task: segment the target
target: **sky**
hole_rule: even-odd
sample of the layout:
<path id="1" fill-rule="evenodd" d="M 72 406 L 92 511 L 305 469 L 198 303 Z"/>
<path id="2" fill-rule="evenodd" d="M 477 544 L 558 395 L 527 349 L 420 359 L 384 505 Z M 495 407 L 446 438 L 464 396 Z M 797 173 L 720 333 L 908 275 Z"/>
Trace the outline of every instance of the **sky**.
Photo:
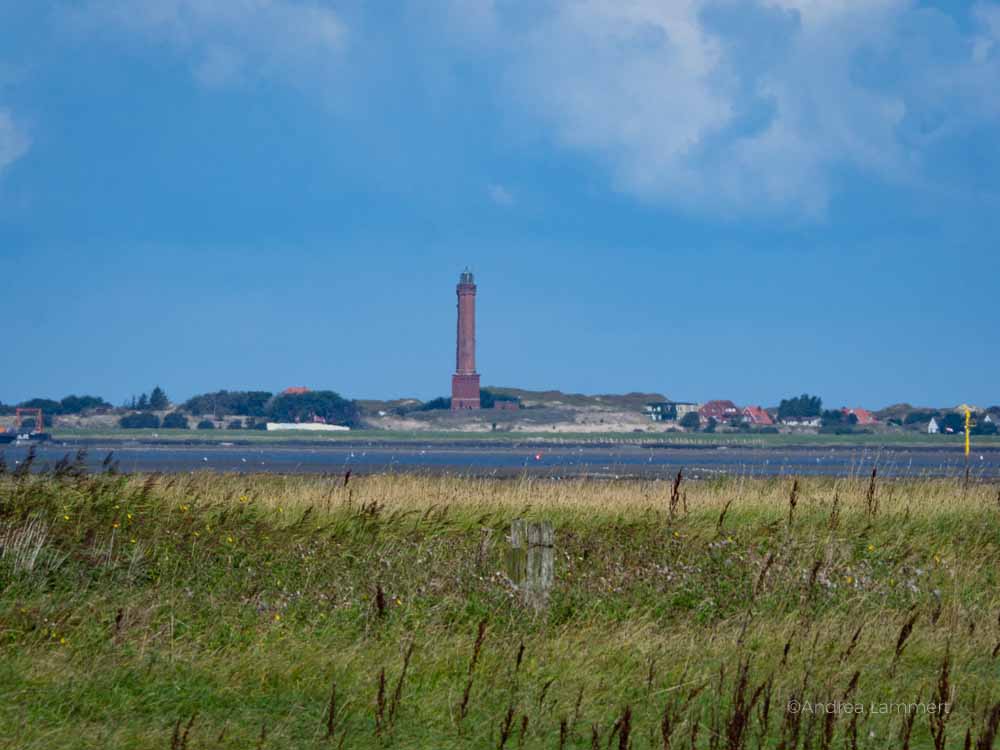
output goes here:
<path id="1" fill-rule="evenodd" d="M 1000 403 L 1000 2 L 947 3 L 904 0 L 344 0 L 0 0 L 0 277 L 3 281 L 1 403 L 86 392 L 118 403 L 160 384 L 175 401 L 215 389 L 329 388 L 356 399 L 447 395 L 454 366 L 455 284 L 467 265 L 478 280 L 478 366 L 484 384 L 591 393 L 658 392 L 678 400 L 726 399 L 765 406 L 803 392 L 819 394 L 827 405 Z"/>

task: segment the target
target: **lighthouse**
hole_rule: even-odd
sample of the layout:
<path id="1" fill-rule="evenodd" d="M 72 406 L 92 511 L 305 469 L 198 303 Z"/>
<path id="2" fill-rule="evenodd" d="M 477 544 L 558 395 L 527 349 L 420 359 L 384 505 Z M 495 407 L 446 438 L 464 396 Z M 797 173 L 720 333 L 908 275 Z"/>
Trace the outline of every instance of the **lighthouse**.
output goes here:
<path id="1" fill-rule="evenodd" d="M 474 282 L 473 274 L 467 268 L 461 275 L 456 288 L 457 304 L 456 370 L 452 377 L 451 410 L 480 409 L 480 378 L 475 365 L 475 304 L 477 287 Z"/>

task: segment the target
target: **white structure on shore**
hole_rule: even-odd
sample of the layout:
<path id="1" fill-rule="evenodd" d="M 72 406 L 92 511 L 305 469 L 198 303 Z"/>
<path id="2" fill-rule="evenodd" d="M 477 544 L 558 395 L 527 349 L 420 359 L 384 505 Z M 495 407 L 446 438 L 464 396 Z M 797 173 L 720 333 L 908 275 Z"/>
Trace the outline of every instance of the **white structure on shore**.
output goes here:
<path id="1" fill-rule="evenodd" d="M 940 432 L 940 428 L 936 418 L 932 417 L 929 422 L 927 429 L 927 434 L 937 434 Z"/>
<path id="2" fill-rule="evenodd" d="M 268 422 L 266 426 L 267 431 L 288 431 L 292 430 L 299 431 L 323 431 L 338 432 L 351 430 L 347 426 L 308 422 L 300 423 L 274 423 Z"/>

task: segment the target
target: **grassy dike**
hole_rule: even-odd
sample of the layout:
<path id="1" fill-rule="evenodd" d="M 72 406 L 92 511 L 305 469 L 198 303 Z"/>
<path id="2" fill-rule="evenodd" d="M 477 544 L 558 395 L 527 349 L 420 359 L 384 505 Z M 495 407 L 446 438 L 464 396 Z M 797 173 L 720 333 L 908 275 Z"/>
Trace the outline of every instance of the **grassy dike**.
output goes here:
<path id="1" fill-rule="evenodd" d="M 784 748 L 992 747 L 1000 716 L 1000 498 L 998 486 L 932 481 L 902 483 L 832 480 L 741 480 L 670 483 L 492 480 L 408 476 L 316 477 L 185 475 L 139 477 L 87 475 L 66 464 L 48 475 L 0 474 L 0 747 L 19 748 Z M 512 518 L 550 519 L 556 527 L 556 578 L 549 608 L 539 615 L 523 607 L 504 574 L 505 536 Z M 818 703 L 840 701 L 839 712 L 824 713 Z"/>

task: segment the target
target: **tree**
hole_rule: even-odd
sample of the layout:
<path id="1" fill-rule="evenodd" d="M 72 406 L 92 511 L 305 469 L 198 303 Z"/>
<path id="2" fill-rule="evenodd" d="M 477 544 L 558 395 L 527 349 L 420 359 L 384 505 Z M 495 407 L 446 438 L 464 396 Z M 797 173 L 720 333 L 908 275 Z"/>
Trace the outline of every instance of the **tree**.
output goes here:
<path id="1" fill-rule="evenodd" d="M 822 410 L 822 399 L 817 396 L 811 396 L 807 394 L 802 394 L 801 396 L 788 399 L 783 399 L 780 403 L 778 411 L 778 417 L 780 421 L 787 418 L 800 418 L 821 416 Z"/>
<path id="2" fill-rule="evenodd" d="M 160 419 L 154 414 L 147 412 L 130 414 L 122 417 L 119 421 L 119 426 L 125 429 L 158 429 L 161 425 Z"/>
<path id="3" fill-rule="evenodd" d="M 189 429 L 188 421 L 185 415 L 177 411 L 175 411 L 168 414 L 163 418 L 162 427 L 166 429 Z"/>
<path id="4" fill-rule="evenodd" d="M 66 414 L 78 414 L 90 410 L 102 407 L 110 407 L 110 404 L 100 397 L 85 395 L 82 396 L 70 395 L 63 398 L 60 403 L 61 407 L 61 413 Z"/>
<path id="5" fill-rule="evenodd" d="M 687 429 L 696 430 L 700 427 L 700 418 L 697 412 L 692 411 L 685 414 L 680 420 L 679 425 Z"/>
<path id="6" fill-rule="evenodd" d="M 494 408 L 496 402 L 515 402 L 520 403 L 520 399 L 516 397 L 493 392 L 487 389 L 480 389 L 480 404 L 481 408 L 486 409 Z M 449 409 L 450 407 L 450 399 L 449 401 Z"/>
<path id="7" fill-rule="evenodd" d="M 166 394 L 160 386 L 156 385 L 152 391 L 149 398 L 149 408 L 155 411 L 161 411 L 169 408 L 169 400 Z"/>
<path id="8" fill-rule="evenodd" d="M 835 427 L 844 425 L 846 421 L 844 413 L 839 410 L 823 410 L 821 417 L 821 425 L 824 427 Z"/>
<path id="9" fill-rule="evenodd" d="M 204 419 L 199 421 L 197 425 L 197 430 L 215 430 L 215 424 L 212 420 Z"/>
<path id="10" fill-rule="evenodd" d="M 234 415 L 260 417 L 266 416 L 266 406 L 273 394 L 266 391 L 231 391 L 222 390 L 213 393 L 199 394 L 187 400 L 181 407 L 184 411 L 194 415 L 208 414 L 223 415 Z"/>
<path id="11" fill-rule="evenodd" d="M 451 399 L 448 397 L 438 397 L 420 405 L 415 411 L 446 410 L 451 408 Z"/>
<path id="12" fill-rule="evenodd" d="M 964 433 L 965 425 L 964 415 L 953 412 L 945 415 L 940 423 L 940 432 Z"/>
<path id="13" fill-rule="evenodd" d="M 713 417 L 709 417 L 708 421 L 705 427 L 704 432 L 709 433 L 714 433 L 718 424 L 717 420 Z"/>
<path id="14" fill-rule="evenodd" d="M 134 409 L 135 408 L 141 411 L 148 410 L 149 408 L 149 399 L 146 393 L 142 393 L 139 398 L 135 403 Z"/>
<path id="15" fill-rule="evenodd" d="M 32 398 L 17 405 L 23 408 L 42 409 L 43 413 L 53 415 L 62 414 L 62 406 L 60 402 L 49 399 L 41 398 Z"/>
<path id="16" fill-rule="evenodd" d="M 269 416 L 275 422 L 292 422 L 311 421 L 317 417 L 328 423 L 339 424 L 353 427 L 359 424 L 360 412 L 356 402 L 342 398 L 338 393 L 331 391 L 310 391 L 306 393 L 280 394 L 271 401 L 268 407 Z"/>
<path id="17" fill-rule="evenodd" d="M 226 429 L 235 430 L 243 429 L 243 421 L 240 419 L 236 419 L 229 422 Z"/>
<path id="18" fill-rule="evenodd" d="M 974 426 L 970 428 L 970 433 L 974 435 L 995 435 L 999 432 L 996 424 L 992 422 L 985 422 L 977 420 Z"/>

